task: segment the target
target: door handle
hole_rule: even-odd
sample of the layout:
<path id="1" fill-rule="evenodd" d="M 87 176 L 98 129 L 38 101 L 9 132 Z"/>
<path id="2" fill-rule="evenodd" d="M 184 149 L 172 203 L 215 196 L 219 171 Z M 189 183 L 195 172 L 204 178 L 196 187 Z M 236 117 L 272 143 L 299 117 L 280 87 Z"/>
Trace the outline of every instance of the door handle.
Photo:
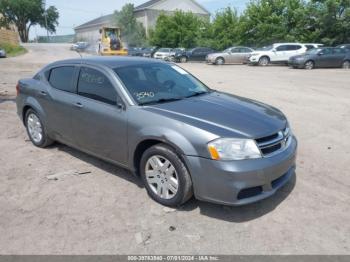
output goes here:
<path id="1" fill-rule="evenodd" d="M 45 96 L 48 94 L 44 91 L 40 91 L 40 95 Z"/>
<path id="2" fill-rule="evenodd" d="M 74 103 L 74 106 L 78 108 L 83 108 L 83 104 L 79 103 L 81 102 L 78 102 Z"/>

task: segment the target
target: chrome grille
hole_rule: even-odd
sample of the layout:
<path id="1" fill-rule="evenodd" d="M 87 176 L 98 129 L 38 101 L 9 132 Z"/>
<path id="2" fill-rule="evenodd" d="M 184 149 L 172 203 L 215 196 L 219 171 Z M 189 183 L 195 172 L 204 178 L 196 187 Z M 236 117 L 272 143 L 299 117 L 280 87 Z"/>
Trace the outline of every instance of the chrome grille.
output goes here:
<path id="1" fill-rule="evenodd" d="M 289 146 L 291 140 L 291 136 L 289 128 L 287 126 L 287 128 L 269 136 L 263 137 L 255 140 L 263 156 L 270 156 L 282 151 Z"/>

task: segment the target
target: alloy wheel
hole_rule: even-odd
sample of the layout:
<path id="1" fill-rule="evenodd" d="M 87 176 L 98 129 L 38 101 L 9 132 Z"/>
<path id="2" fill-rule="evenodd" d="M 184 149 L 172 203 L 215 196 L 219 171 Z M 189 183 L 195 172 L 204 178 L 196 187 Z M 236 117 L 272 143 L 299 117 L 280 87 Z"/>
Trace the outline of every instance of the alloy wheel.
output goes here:
<path id="1" fill-rule="evenodd" d="M 342 68 L 346 69 L 350 69 L 350 61 L 344 61 L 342 67 Z"/>
<path id="2" fill-rule="evenodd" d="M 223 65 L 224 63 L 224 62 L 223 58 L 219 58 L 216 60 L 216 64 L 219 65 Z"/>
<path id="3" fill-rule="evenodd" d="M 43 137 L 43 131 L 41 123 L 39 119 L 35 114 L 32 113 L 28 115 L 27 121 L 27 125 L 30 136 L 35 143 L 40 143 Z"/>
<path id="4" fill-rule="evenodd" d="M 311 61 L 307 61 L 305 64 L 305 69 L 306 69 L 310 70 L 314 68 L 314 63 Z"/>
<path id="5" fill-rule="evenodd" d="M 177 173 L 173 164 L 166 158 L 162 156 L 158 155 L 154 155 L 149 158 L 146 163 L 145 170 L 145 174 L 147 182 L 152 191 L 159 197 L 163 199 L 172 199 L 176 194 L 178 190 L 179 186 L 179 181 Z"/>

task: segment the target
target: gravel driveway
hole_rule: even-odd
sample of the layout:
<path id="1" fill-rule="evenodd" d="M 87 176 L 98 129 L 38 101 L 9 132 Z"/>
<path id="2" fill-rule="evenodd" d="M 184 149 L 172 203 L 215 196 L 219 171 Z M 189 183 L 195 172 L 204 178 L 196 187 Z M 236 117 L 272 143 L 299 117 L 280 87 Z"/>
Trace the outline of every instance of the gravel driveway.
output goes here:
<path id="1" fill-rule="evenodd" d="M 288 117 L 299 142 L 299 149 L 296 179 L 283 188 L 273 197 L 258 203 L 242 207 L 226 207 L 192 200 L 182 208 L 175 210 L 158 205 L 148 197 L 139 179 L 122 169 L 63 145 L 57 144 L 47 149 L 36 148 L 30 143 L 16 114 L 15 103 L 15 87 L 18 79 L 31 76 L 43 65 L 54 60 L 79 56 L 66 45 L 29 44 L 29 53 L 16 58 L 0 59 L 0 254 L 208 254 L 350 254 L 350 70 L 336 69 L 306 70 L 294 70 L 279 66 L 272 66 L 264 68 L 239 65 L 213 66 L 197 63 L 181 65 L 197 76 L 212 88 L 259 100 L 280 108 Z"/>

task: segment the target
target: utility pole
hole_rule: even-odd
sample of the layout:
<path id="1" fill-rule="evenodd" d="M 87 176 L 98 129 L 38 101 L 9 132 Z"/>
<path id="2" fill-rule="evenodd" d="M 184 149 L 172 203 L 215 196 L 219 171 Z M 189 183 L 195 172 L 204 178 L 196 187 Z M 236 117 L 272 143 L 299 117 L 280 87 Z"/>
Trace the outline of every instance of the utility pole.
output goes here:
<path id="1" fill-rule="evenodd" d="M 42 0 L 42 8 L 44 9 L 44 13 L 45 23 L 47 34 L 47 40 L 49 43 L 49 34 L 48 30 L 47 17 L 46 4 L 46 0 Z"/>

